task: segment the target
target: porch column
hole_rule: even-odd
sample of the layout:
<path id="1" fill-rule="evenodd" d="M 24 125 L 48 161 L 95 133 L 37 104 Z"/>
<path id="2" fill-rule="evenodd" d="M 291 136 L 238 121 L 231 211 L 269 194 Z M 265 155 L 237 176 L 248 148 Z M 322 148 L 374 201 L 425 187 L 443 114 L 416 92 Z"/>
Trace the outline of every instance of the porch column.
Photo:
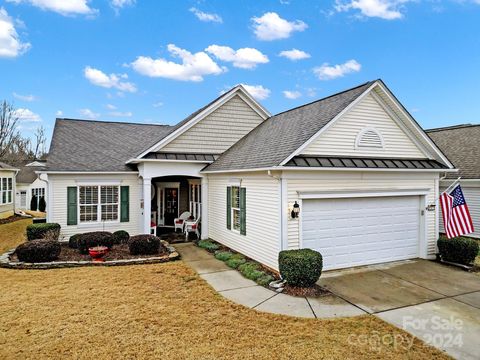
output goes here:
<path id="1" fill-rule="evenodd" d="M 201 178 L 201 239 L 208 239 L 209 235 L 208 228 L 208 178 L 205 176 Z"/>
<path id="2" fill-rule="evenodd" d="M 144 178 L 143 181 L 143 233 L 146 234 L 150 234 L 151 216 L 151 178 Z"/>

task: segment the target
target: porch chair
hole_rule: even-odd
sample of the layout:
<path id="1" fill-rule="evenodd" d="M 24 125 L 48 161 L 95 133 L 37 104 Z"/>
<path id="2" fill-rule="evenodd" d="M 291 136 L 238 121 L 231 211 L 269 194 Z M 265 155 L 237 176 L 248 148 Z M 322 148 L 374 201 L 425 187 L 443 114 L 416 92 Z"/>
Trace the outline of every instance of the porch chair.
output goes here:
<path id="1" fill-rule="evenodd" d="M 188 237 L 190 232 L 195 232 L 196 236 L 197 234 L 197 239 L 200 239 L 200 233 L 199 229 L 200 221 L 200 217 L 195 220 L 187 221 L 185 223 L 185 240 L 188 241 Z"/>
<path id="2" fill-rule="evenodd" d="M 180 229 L 182 233 L 184 230 L 186 220 L 191 216 L 191 213 L 187 211 L 184 211 L 179 217 L 174 219 L 174 231 L 177 232 L 177 229 Z"/>

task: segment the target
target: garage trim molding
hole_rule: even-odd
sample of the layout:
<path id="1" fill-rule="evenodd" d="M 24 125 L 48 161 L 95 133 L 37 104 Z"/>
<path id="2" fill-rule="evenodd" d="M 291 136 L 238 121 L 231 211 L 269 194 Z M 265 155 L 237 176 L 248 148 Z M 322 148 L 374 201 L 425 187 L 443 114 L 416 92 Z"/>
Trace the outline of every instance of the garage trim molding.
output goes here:
<path id="1" fill-rule="evenodd" d="M 298 227 L 299 247 L 303 249 L 303 220 L 302 218 L 303 200 L 314 199 L 348 198 L 371 197 L 413 196 L 419 196 L 420 202 L 419 207 L 420 211 L 419 215 L 419 243 L 418 256 L 421 258 L 428 259 L 427 232 L 426 219 L 427 195 L 430 190 L 425 188 L 421 189 L 392 189 L 388 190 L 382 189 L 377 190 L 353 191 L 346 190 L 344 191 L 329 191 L 319 192 L 297 191 L 299 198 L 298 202 L 301 210 L 298 218 L 294 220 L 299 222 Z"/>

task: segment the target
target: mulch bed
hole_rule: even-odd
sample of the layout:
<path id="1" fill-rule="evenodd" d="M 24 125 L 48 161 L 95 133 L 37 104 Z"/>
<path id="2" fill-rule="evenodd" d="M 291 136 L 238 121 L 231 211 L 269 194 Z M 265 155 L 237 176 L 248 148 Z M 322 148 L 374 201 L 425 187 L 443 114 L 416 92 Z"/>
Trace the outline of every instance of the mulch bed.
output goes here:
<path id="1" fill-rule="evenodd" d="M 121 245 L 114 245 L 107 255 L 102 258 L 107 261 L 115 260 L 138 259 L 142 259 L 150 257 L 156 257 L 169 254 L 165 251 L 161 251 L 157 254 L 153 255 L 130 255 L 128 245 L 123 244 Z M 91 255 L 86 255 L 80 254 L 78 250 L 70 248 L 67 244 L 61 244 L 61 252 L 59 257 L 55 262 L 74 261 L 92 261 Z M 11 257 L 11 261 L 18 261 L 17 257 L 14 253 Z"/>
<path id="2" fill-rule="evenodd" d="M 331 293 L 327 290 L 323 288 L 318 285 L 314 285 L 313 287 L 306 287 L 308 288 L 300 287 L 296 287 L 288 285 L 287 284 L 282 292 L 282 293 L 287 294 L 292 296 L 303 297 L 319 297 L 324 296 L 329 294 Z"/>
<path id="3" fill-rule="evenodd" d="M 11 223 L 16 221 L 24 219 L 28 219 L 32 217 L 27 217 L 18 215 L 14 215 L 9 217 L 8 218 L 0 219 L 0 225 Z"/>

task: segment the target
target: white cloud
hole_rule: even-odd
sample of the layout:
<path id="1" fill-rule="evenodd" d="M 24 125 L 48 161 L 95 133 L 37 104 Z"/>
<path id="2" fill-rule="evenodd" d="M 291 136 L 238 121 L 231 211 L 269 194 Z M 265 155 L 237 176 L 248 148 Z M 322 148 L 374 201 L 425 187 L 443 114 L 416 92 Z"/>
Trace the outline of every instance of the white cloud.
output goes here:
<path id="1" fill-rule="evenodd" d="M 24 43 L 21 41 L 15 28 L 13 19 L 9 16 L 6 10 L 2 7 L 0 7 L 0 58 L 3 57 L 13 58 L 18 56 L 24 53 L 31 47 L 30 43 Z"/>
<path id="2" fill-rule="evenodd" d="M 217 59 L 228 62 L 232 62 L 234 67 L 246 69 L 251 69 L 255 68 L 259 64 L 269 63 L 269 58 L 258 50 L 253 48 L 242 48 L 235 50 L 227 46 L 211 45 L 204 50 L 207 52 L 214 55 Z"/>
<path id="3" fill-rule="evenodd" d="M 111 6 L 115 9 L 120 9 L 129 6 L 133 6 L 136 2 L 136 0 L 111 0 L 110 3 Z"/>
<path id="4" fill-rule="evenodd" d="M 58 110 L 55 115 L 57 117 L 62 117 L 63 115 L 63 111 L 62 110 Z"/>
<path id="5" fill-rule="evenodd" d="M 271 92 L 268 88 L 266 88 L 261 85 L 252 85 L 242 84 L 242 85 L 252 96 L 258 100 L 263 100 L 269 97 Z"/>
<path id="6" fill-rule="evenodd" d="M 219 75 L 227 70 L 221 67 L 204 52 L 198 52 L 194 54 L 178 47 L 173 44 L 169 44 L 167 48 L 171 55 L 181 59 L 181 63 L 177 63 L 160 58 L 154 59 L 150 57 L 140 56 L 131 64 L 134 70 L 143 75 L 151 77 L 158 77 L 184 81 L 194 81 L 196 82 L 203 81 L 203 77 L 207 75 Z"/>
<path id="7" fill-rule="evenodd" d="M 376 17 L 388 20 L 393 20 L 403 18 L 402 5 L 413 0 L 336 0 L 335 7 L 335 11 L 342 12 L 353 10 L 359 10 L 361 15 L 359 16 L 368 17 Z"/>
<path id="8" fill-rule="evenodd" d="M 22 95 L 15 92 L 13 92 L 13 96 L 18 99 L 22 101 L 28 102 L 32 102 L 38 99 L 37 98 L 37 97 L 31 94 L 27 95 Z"/>
<path id="9" fill-rule="evenodd" d="M 123 74 L 112 74 L 108 75 L 100 70 L 87 66 L 84 70 L 84 76 L 94 85 L 106 88 L 113 88 L 117 89 L 121 91 L 132 92 L 132 93 L 137 91 L 135 84 L 123 80 L 127 79 L 129 75 Z"/>
<path id="10" fill-rule="evenodd" d="M 163 102 L 157 102 L 151 105 L 156 108 L 160 107 L 164 105 Z"/>
<path id="11" fill-rule="evenodd" d="M 14 114 L 20 121 L 25 122 L 38 122 L 42 121 L 41 117 L 37 114 L 26 108 L 20 108 L 16 110 L 15 110 Z"/>
<path id="12" fill-rule="evenodd" d="M 290 49 L 292 50 L 287 50 L 279 52 L 279 56 L 287 58 L 290 60 L 294 61 L 306 59 L 311 57 L 312 56 L 304 51 L 296 49 Z"/>
<path id="13" fill-rule="evenodd" d="M 105 107 L 110 110 L 116 110 L 117 108 L 116 106 L 111 104 L 107 104 Z"/>
<path id="14" fill-rule="evenodd" d="M 253 17 L 252 20 L 254 24 L 253 26 L 255 35 L 259 40 L 263 40 L 268 41 L 279 39 L 284 39 L 290 37 L 291 33 L 297 31 L 303 31 L 309 26 L 302 21 L 298 20 L 292 21 L 288 21 L 280 17 L 277 13 L 273 12 L 268 12 L 260 17 Z"/>
<path id="15" fill-rule="evenodd" d="M 109 113 L 110 116 L 117 117 L 132 117 L 133 115 L 133 113 L 131 112 L 123 112 L 117 111 L 113 111 Z"/>
<path id="16" fill-rule="evenodd" d="M 99 118 L 100 116 L 100 114 L 98 113 L 96 113 L 91 110 L 87 108 L 83 108 L 85 109 L 80 109 L 79 112 L 82 116 L 88 119 L 92 119 L 94 120 Z"/>
<path id="17" fill-rule="evenodd" d="M 344 76 L 350 73 L 359 72 L 361 69 L 361 65 L 357 61 L 352 59 L 344 63 L 331 66 L 327 63 L 325 63 L 320 66 L 313 69 L 314 74 L 321 80 L 329 80 Z"/>
<path id="18" fill-rule="evenodd" d="M 295 99 L 299 98 L 302 94 L 298 91 L 294 90 L 290 91 L 289 90 L 285 90 L 284 92 L 283 90 L 283 95 L 288 99 Z"/>
<path id="19" fill-rule="evenodd" d="M 200 20 L 206 22 L 212 22 L 223 23 L 223 19 L 218 14 L 212 13 L 207 13 L 200 10 L 194 7 L 193 7 L 188 10 L 191 12 Z"/>
<path id="20" fill-rule="evenodd" d="M 26 3 L 44 10 L 52 11 L 60 14 L 65 16 L 74 15 L 92 15 L 97 14 L 98 10 L 91 8 L 88 4 L 91 0 L 7 0 L 7 2 L 11 2 L 17 4 Z"/>

